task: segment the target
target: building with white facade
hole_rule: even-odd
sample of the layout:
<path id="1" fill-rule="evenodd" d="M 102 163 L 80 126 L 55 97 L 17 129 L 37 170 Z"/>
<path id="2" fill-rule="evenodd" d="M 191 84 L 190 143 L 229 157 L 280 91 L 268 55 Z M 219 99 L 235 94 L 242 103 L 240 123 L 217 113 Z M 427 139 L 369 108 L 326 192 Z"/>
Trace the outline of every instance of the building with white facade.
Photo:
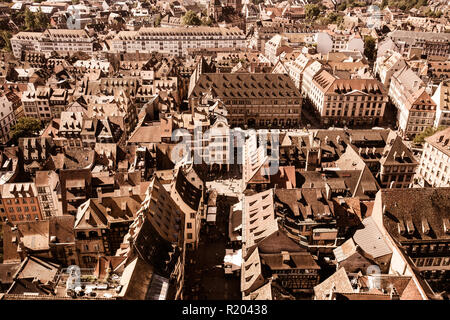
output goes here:
<path id="1" fill-rule="evenodd" d="M 112 51 L 119 53 L 152 52 L 157 52 L 182 56 L 187 55 L 189 49 L 227 48 L 232 48 L 237 49 L 246 47 L 246 40 L 244 32 L 238 28 L 201 27 L 179 28 L 147 28 L 143 27 L 138 31 L 120 31 L 112 40 Z"/>
<path id="2" fill-rule="evenodd" d="M 406 66 L 405 60 L 401 54 L 397 52 L 390 51 L 384 56 L 378 57 L 375 63 L 374 70 L 375 68 L 375 74 L 379 76 L 381 83 L 387 88 L 389 87 L 391 76 L 396 72 Z"/>
<path id="3" fill-rule="evenodd" d="M 358 35 L 354 35 L 339 33 L 333 33 L 331 34 L 323 32 L 320 32 L 315 35 L 315 39 L 314 39 L 317 44 L 317 52 L 324 54 L 328 54 L 329 52 L 348 51 L 358 51 L 362 53 L 364 52 L 364 41 Z"/>
<path id="4" fill-rule="evenodd" d="M 424 182 L 426 182 L 429 186 L 438 187 L 446 187 L 450 186 L 450 128 L 437 132 L 433 135 L 424 139 L 426 140 L 420 162 L 419 173 Z"/>
<path id="5" fill-rule="evenodd" d="M 314 76 L 310 84 L 310 89 L 307 93 L 308 97 L 321 117 L 321 122 L 325 124 L 341 124 L 348 125 L 369 124 L 378 125 L 381 121 L 383 117 L 386 104 L 388 100 L 387 93 L 383 86 L 378 80 L 372 79 L 340 79 L 325 70 L 322 70 Z"/>
<path id="6" fill-rule="evenodd" d="M 404 137 L 411 138 L 425 130 L 428 127 L 433 126 L 436 112 L 436 105 L 426 91 L 425 84 L 409 67 L 405 67 L 392 75 L 391 82 L 389 89 L 389 95 L 392 101 L 398 110 L 397 115 L 397 121 L 400 132 Z"/>
<path id="7" fill-rule="evenodd" d="M 93 44 L 94 40 L 88 34 L 85 30 L 55 29 L 48 29 L 43 32 L 20 32 L 11 38 L 11 45 L 13 53 L 16 58 L 20 58 L 23 51 L 36 51 L 49 54 L 54 51 L 65 54 L 71 54 L 79 51 L 89 53 L 93 53 Z"/>
<path id="8" fill-rule="evenodd" d="M 30 83 L 28 86 L 28 90 L 23 93 L 21 98 L 25 117 L 32 117 L 38 119 L 42 121 L 50 121 L 52 118 L 52 113 L 50 109 L 50 105 L 51 89 L 47 87 L 36 87 Z"/>
<path id="9" fill-rule="evenodd" d="M 432 97 L 433 102 L 436 104 L 436 115 L 434 123 L 434 127 L 445 126 L 450 126 L 450 80 L 445 80 L 439 84 L 438 88 L 435 92 Z"/>
<path id="10" fill-rule="evenodd" d="M 0 134 L 0 143 L 6 143 L 10 138 L 10 133 L 11 127 L 15 125 L 16 121 L 16 117 L 15 116 L 12 102 L 9 101 L 6 96 L 0 93 L 0 129 L 1 127 Z"/>

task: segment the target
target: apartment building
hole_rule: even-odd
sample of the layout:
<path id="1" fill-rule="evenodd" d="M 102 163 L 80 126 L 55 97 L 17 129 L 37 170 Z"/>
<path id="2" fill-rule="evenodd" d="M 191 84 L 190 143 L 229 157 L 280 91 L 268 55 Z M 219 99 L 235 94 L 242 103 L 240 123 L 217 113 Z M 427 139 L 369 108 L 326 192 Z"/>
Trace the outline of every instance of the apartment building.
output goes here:
<path id="1" fill-rule="evenodd" d="M 129 93 L 122 89 L 115 90 L 111 95 L 101 95 L 91 96 L 87 98 L 88 106 L 87 116 L 90 118 L 102 119 L 106 119 L 109 117 L 119 117 L 123 118 L 124 130 L 127 135 L 131 134 L 136 126 L 138 113 L 137 112 L 137 107 L 134 100 Z"/>
<path id="2" fill-rule="evenodd" d="M 23 92 L 21 99 L 23 107 L 24 114 L 26 117 L 30 117 L 35 118 L 40 120 L 40 114 L 38 104 L 43 111 L 43 108 L 47 108 L 46 112 L 44 111 L 42 114 L 44 118 L 50 118 L 51 114 L 48 105 L 48 98 L 50 97 L 45 97 L 45 93 L 40 90 L 33 85 L 29 84 L 27 90 Z M 43 107 L 43 106 L 47 105 L 47 107 Z"/>
<path id="3" fill-rule="evenodd" d="M 387 242 L 393 244 L 392 249 L 398 252 L 397 246 L 402 249 L 402 256 L 400 260 L 394 254 L 391 263 L 391 271 L 404 270 L 403 274 L 411 274 L 411 264 L 415 267 L 414 274 L 419 274 L 430 285 L 434 292 L 441 292 L 447 289 L 450 281 L 449 273 L 450 259 L 449 253 L 450 225 L 450 188 L 411 188 L 407 189 L 383 189 L 378 192 L 373 208 L 372 215 L 386 238 Z M 404 266 L 403 261 L 407 255 L 408 266 Z"/>
<path id="4" fill-rule="evenodd" d="M 144 27 L 137 31 L 120 31 L 111 41 L 112 47 L 112 51 L 117 53 L 156 52 L 181 56 L 186 56 L 189 49 L 229 48 L 232 49 L 237 49 L 246 47 L 246 40 L 244 32 L 238 28 L 201 27 L 177 28 L 148 28 Z"/>
<path id="5" fill-rule="evenodd" d="M 383 86 L 378 80 L 372 79 L 340 79 L 323 69 L 313 77 L 309 90 L 306 94 L 320 115 L 322 124 L 338 124 L 351 125 L 370 124 L 377 125 L 381 122 L 388 99 L 386 91 Z"/>
<path id="6" fill-rule="evenodd" d="M 61 202 L 58 201 L 58 189 L 60 185 L 59 175 L 53 171 L 36 171 L 35 184 L 37 189 L 38 195 L 39 204 L 40 204 L 44 219 L 48 219 L 51 217 L 63 215 L 62 214 Z"/>
<path id="7" fill-rule="evenodd" d="M 450 128 L 437 132 L 433 135 L 424 139 L 426 140 L 419 167 L 419 173 L 424 182 L 430 186 L 437 187 L 446 187 L 450 186 Z"/>
<path id="8" fill-rule="evenodd" d="M 50 155 L 52 148 L 53 140 L 49 137 L 32 137 L 28 138 L 19 138 L 19 147 L 23 155 L 23 166 L 24 171 L 34 176 L 36 171 L 42 169 L 45 165 Z"/>
<path id="9" fill-rule="evenodd" d="M 88 34 L 85 30 L 53 29 L 48 29 L 43 32 L 20 32 L 11 38 L 11 45 L 13 53 L 16 58 L 20 58 L 23 51 L 35 51 L 43 53 L 50 53 L 54 51 L 64 54 L 71 54 L 79 51 L 88 53 L 92 53 L 94 40 Z"/>
<path id="10" fill-rule="evenodd" d="M 136 213 L 141 206 L 142 198 L 138 195 L 114 197 L 105 197 L 100 193 L 98 198 L 91 198 L 78 207 L 74 225 L 75 238 L 77 253 L 81 267 L 90 268 L 95 267 L 99 255 L 114 255 L 119 248 L 129 227 L 136 217 Z"/>
<path id="11" fill-rule="evenodd" d="M 323 54 L 327 54 L 330 52 L 345 51 L 358 51 L 362 53 L 364 52 L 364 42 L 360 36 L 341 33 L 333 33 L 319 32 L 315 34 L 314 40 L 317 45 L 317 52 Z"/>
<path id="12" fill-rule="evenodd" d="M 16 124 L 16 118 L 14 112 L 13 103 L 9 101 L 7 97 L 2 93 L 0 93 L 0 126 L 1 130 L 0 131 L 0 143 L 5 143 L 9 141 L 11 128 Z"/>
<path id="13" fill-rule="evenodd" d="M 420 133 L 426 128 L 433 126 L 436 112 L 436 105 L 428 94 L 425 89 L 425 84 L 409 67 L 405 67 L 392 75 L 391 82 L 389 89 L 389 95 L 392 101 L 398 110 L 397 115 L 397 121 L 400 133 L 407 138 L 411 138 Z"/>
<path id="14" fill-rule="evenodd" d="M 408 57 L 413 49 L 417 49 L 421 50 L 422 54 L 428 57 L 433 56 L 448 58 L 450 54 L 450 34 L 446 33 L 426 32 L 400 30 L 396 30 L 388 34 L 388 37 L 396 44 L 399 49 L 399 51 L 403 56 Z"/>
<path id="15" fill-rule="evenodd" d="M 309 93 L 311 89 L 312 81 L 313 77 L 322 69 L 323 65 L 318 61 L 313 61 L 313 62 L 307 65 L 304 69 L 302 76 L 302 81 L 300 82 L 301 88 L 301 92 L 303 97 L 308 97 L 308 93 Z"/>
<path id="16" fill-rule="evenodd" d="M 3 214 L 3 220 L 6 218 L 13 223 L 17 221 L 29 221 L 37 219 L 42 221 L 42 214 L 39 205 L 37 189 L 34 183 L 8 183 L 1 185 L 1 199 L 5 211 Z"/>
<path id="17" fill-rule="evenodd" d="M 284 64 L 290 77 L 294 83 L 297 89 L 301 90 L 302 88 L 302 78 L 306 68 L 311 64 L 313 63 L 313 60 L 309 58 L 305 55 L 304 54 L 300 54 L 294 61 L 288 61 Z"/>
<path id="18" fill-rule="evenodd" d="M 251 128 L 268 126 L 275 127 L 286 127 L 295 126 L 300 123 L 302 98 L 300 93 L 287 74 L 252 74 L 248 73 L 222 74 L 205 73 L 200 75 L 197 81 L 191 79 L 188 98 L 191 108 L 195 107 L 206 93 L 211 95 L 215 98 L 219 98 L 226 106 L 228 113 L 228 120 L 231 127 L 242 127 L 247 126 Z"/>
<path id="19" fill-rule="evenodd" d="M 435 92 L 432 97 L 433 102 L 436 104 L 436 114 L 434 122 L 434 127 L 445 126 L 450 126 L 450 80 L 445 80 L 439 84 L 438 88 Z"/>
<path id="20" fill-rule="evenodd" d="M 174 202 L 180 209 L 184 216 L 185 225 L 184 226 L 185 233 L 184 233 L 186 248 L 193 249 L 198 247 L 201 223 L 201 219 L 204 218 L 204 193 L 205 187 L 203 182 L 192 167 L 179 168 L 172 183 L 170 191 L 170 195 Z"/>
<path id="21" fill-rule="evenodd" d="M 378 58 L 377 59 L 374 66 L 375 74 L 379 77 L 382 84 L 387 88 L 389 87 L 390 81 L 393 74 L 406 66 L 405 60 L 401 54 L 397 52 L 393 51 L 389 51 L 386 55 Z"/>

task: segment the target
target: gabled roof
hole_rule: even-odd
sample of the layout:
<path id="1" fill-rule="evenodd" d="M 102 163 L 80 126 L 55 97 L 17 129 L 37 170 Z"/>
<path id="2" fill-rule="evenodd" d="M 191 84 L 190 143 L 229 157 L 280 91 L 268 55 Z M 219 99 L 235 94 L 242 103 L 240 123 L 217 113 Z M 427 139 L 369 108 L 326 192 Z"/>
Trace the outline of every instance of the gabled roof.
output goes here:
<path id="1" fill-rule="evenodd" d="M 314 287 L 315 300 L 330 300 L 334 292 L 349 293 L 353 293 L 353 288 L 349 279 L 346 272 L 345 268 L 341 268 L 332 275 L 318 285 Z"/>
<path id="2" fill-rule="evenodd" d="M 392 251 L 383 236 L 372 217 L 367 217 L 362 222 L 365 228 L 361 229 L 358 229 L 353 236 L 354 242 L 365 252 L 375 259 L 387 255 L 392 254 Z"/>

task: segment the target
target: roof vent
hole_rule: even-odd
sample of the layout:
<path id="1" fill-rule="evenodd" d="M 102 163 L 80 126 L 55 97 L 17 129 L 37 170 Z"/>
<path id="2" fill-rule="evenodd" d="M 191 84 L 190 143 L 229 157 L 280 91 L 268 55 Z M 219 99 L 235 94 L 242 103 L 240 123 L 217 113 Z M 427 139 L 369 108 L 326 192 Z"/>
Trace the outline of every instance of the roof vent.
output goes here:
<path id="1" fill-rule="evenodd" d="M 429 234 L 431 230 L 428 222 L 426 218 L 424 218 L 426 217 L 422 218 L 422 229 L 423 233 L 428 235 Z"/>
<path id="2" fill-rule="evenodd" d="M 401 219 L 398 224 L 398 231 L 400 235 L 405 235 L 406 233 L 405 227 L 403 222 Z"/>
<path id="3" fill-rule="evenodd" d="M 406 219 L 406 226 L 408 234 L 408 235 L 412 235 L 413 234 L 415 230 L 414 225 L 411 218 L 407 218 L 409 219 Z"/>
<path id="4" fill-rule="evenodd" d="M 444 231 L 446 234 L 450 234 L 450 223 L 448 218 L 443 218 L 443 225 Z"/>

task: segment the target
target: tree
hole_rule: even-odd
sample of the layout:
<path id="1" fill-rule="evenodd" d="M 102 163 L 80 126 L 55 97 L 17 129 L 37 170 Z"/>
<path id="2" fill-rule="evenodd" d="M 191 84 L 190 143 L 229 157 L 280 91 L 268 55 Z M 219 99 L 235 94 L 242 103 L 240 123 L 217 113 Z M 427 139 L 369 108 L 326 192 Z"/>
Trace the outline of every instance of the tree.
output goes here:
<path id="1" fill-rule="evenodd" d="M 35 15 L 35 24 L 38 30 L 42 31 L 48 28 L 50 22 L 48 17 L 46 14 L 39 10 Z"/>
<path id="2" fill-rule="evenodd" d="M 202 24 L 202 22 L 195 12 L 191 10 L 190 10 L 186 12 L 186 13 L 182 18 L 182 23 L 185 25 L 191 25 L 198 26 Z"/>
<path id="3" fill-rule="evenodd" d="M 320 14 L 320 9 L 318 5 L 314 4 L 309 4 L 305 6 L 305 10 L 306 18 L 310 20 L 315 20 Z"/>
<path id="4" fill-rule="evenodd" d="M 32 12 L 27 8 L 25 11 L 25 27 L 27 31 L 34 31 L 36 28 L 35 22 L 35 18 L 33 12 Z"/>
<path id="5" fill-rule="evenodd" d="M 48 28 L 50 21 L 47 15 L 41 11 L 39 9 L 39 11 L 35 13 L 31 12 L 28 8 L 25 11 L 25 27 L 27 31 L 42 31 Z"/>
<path id="6" fill-rule="evenodd" d="M 375 50 L 376 46 L 376 43 L 375 38 L 374 38 L 370 36 L 365 36 L 364 39 L 364 55 L 371 61 L 375 60 L 376 54 Z"/>
<path id="7" fill-rule="evenodd" d="M 437 132 L 442 130 L 446 128 L 445 126 L 441 126 L 437 128 L 429 127 L 427 127 L 423 132 L 415 136 L 415 137 L 413 140 L 414 143 L 418 144 L 422 144 L 425 142 L 425 138 L 431 136 Z"/>
<path id="8" fill-rule="evenodd" d="M 11 45 L 10 41 L 11 37 L 12 37 L 11 32 L 5 30 L 0 32 L 0 47 L 10 52 L 11 50 Z"/>
<path id="9" fill-rule="evenodd" d="M 162 21 L 161 15 L 158 15 L 155 20 L 154 22 L 154 26 L 157 27 L 159 27 L 161 24 L 161 19 Z"/>
<path id="10" fill-rule="evenodd" d="M 209 17 L 204 17 L 201 19 L 202 25 L 208 26 L 211 26 L 213 22 L 211 18 Z"/>
<path id="11" fill-rule="evenodd" d="M 40 120 L 34 118 L 28 117 L 22 117 L 17 121 L 16 125 L 12 128 L 11 133 L 11 137 L 16 143 L 20 137 L 27 137 L 36 136 L 41 129 L 42 129 L 42 125 L 40 121 Z"/>

